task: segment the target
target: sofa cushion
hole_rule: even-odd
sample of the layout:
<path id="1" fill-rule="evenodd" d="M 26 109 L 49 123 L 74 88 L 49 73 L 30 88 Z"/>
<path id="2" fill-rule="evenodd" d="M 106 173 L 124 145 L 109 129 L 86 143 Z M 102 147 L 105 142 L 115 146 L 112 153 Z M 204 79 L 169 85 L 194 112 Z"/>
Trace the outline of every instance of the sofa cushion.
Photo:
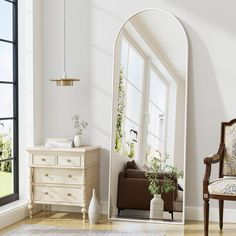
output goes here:
<path id="1" fill-rule="evenodd" d="M 150 171 L 150 168 L 145 164 L 141 164 L 137 162 L 136 164 L 138 168 L 139 169 L 146 172 Z"/>
<path id="2" fill-rule="evenodd" d="M 125 169 L 138 169 L 138 167 L 133 159 L 132 161 L 128 161 L 126 164 Z"/>
<path id="3" fill-rule="evenodd" d="M 125 172 L 125 178 L 146 178 L 145 173 L 144 171 L 136 169 L 126 169 Z"/>

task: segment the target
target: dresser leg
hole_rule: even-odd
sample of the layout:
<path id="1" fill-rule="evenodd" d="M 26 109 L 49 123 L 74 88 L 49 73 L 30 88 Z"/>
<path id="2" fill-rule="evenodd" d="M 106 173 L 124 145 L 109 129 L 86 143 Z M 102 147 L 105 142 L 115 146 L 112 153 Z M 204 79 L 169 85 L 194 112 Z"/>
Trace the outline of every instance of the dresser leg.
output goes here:
<path id="1" fill-rule="evenodd" d="M 29 214 L 31 220 L 32 218 L 32 211 L 34 206 L 33 205 L 33 183 L 32 185 L 33 181 L 33 168 L 30 168 L 29 175 L 29 192 L 30 196 L 29 194 L 30 200 L 28 206 Z"/>
<path id="2" fill-rule="evenodd" d="M 30 219 L 32 219 L 32 215 L 33 205 L 31 204 L 29 204 L 28 207 Z"/>
<path id="3" fill-rule="evenodd" d="M 82 208 L 81 211 L 83 215 L 83 223 L 87 222 L 86 221 L 86 208 Z"/>

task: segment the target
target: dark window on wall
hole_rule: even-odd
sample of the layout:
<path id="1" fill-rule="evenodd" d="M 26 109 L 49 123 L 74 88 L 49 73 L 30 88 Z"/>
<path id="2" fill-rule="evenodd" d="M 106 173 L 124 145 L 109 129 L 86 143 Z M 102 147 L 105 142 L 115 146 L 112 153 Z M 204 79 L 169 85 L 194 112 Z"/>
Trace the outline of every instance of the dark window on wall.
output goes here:
<path id="1" fill-rule="evenodd" d="M 18 183 L 18 67 L 18 54 L 17 19 L 17 0 L 0 0 L 0 206 L 14 201 L 19 198 Z"/>

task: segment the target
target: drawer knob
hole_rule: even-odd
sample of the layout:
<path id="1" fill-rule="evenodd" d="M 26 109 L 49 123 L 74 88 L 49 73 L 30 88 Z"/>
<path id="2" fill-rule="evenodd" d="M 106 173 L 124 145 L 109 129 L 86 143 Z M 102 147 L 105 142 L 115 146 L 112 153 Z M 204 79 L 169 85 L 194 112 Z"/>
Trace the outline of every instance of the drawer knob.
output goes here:
<path id="1" fill-rule="evenodd" d="M 72 178 L 72 175 L 68 175 L 68 178 Z"/>
<path id="2" fill-rule="evenodd" d="M 48 192 L 45 192 L 45 195 L 48 195 Z"/>
<path id="3" fill-rule="evenodd" d="M 46 161 L 46 159 L 44 158 L 42 158 L 41 161 Z"/>
<path id="4" fill-rule="evenodd" d="M 46 172 L 45 176 L 48 177 L 49 176 Z"/>
<path id="5" fill-rule="evenodd" d="M 67 196 L 72 196 L 72 194 L 70 193 L 68 193 Z"/>
<path id="6" fill-rule="evenodd" d="M 69 160 L 68 158 L 67 162 L 71 162 L 70 158 Z"/>

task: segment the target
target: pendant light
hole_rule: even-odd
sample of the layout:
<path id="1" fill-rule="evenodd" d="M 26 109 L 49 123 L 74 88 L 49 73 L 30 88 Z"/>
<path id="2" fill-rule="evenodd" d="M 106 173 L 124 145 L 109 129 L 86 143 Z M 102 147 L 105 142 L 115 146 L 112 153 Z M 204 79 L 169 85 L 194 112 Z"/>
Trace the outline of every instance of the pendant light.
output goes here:
<path id="1" fill-rule="evenodd" d="M 67 0 L 64 0 L 64 27 L 63 25 L 64 33 L 64 43 L 63 47 L 64 59 L 64 72 L 62 77 L 60 78 L 50 79 L 50 81 L 56 82 L 56 85 L 59 86 L 73 86 L 73 83 L 77 81 L 80 81 L 80 79 L 76 78 L 68 78 L 66 75 L 66 14 L 65 16 L 66 12 L 66 5 L 65 1 Z"/>

